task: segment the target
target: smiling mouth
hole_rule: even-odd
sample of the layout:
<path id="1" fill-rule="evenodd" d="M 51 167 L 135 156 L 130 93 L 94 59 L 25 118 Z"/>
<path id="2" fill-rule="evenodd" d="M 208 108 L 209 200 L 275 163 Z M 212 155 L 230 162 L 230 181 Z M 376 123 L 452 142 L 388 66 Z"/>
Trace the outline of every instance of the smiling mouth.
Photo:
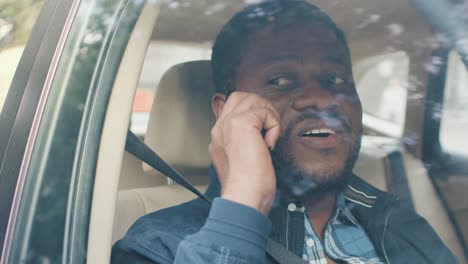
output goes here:
<path id="1" fill-rule="evenodd" d="M 322 128 L 318 128 L 310 129 L 306 131 L 299 134 L 299 139 L 302 145 L 314 149 L 329 149 L 337 147 L 340 143 L 342 138 L 342 131 L 328 127 L 324 127 Z"/>
<path id="2" fill-rule="evenodd" d="M 323 128 L 321 129 L 313 129 L 308 131 L 303 134 L 302 133 L 302 137 L 319 138 L 325 138 L 336 134 L 336 131 L 330 128 Z"/>

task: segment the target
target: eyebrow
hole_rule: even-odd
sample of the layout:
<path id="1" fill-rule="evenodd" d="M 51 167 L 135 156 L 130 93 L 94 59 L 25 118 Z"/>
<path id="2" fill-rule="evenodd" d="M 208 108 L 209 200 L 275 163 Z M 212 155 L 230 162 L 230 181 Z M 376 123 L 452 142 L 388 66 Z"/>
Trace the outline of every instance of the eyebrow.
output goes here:
<path id="1" fill-rule="evenodd" d="M 271 64 L 287 62 L 295 62 L 299 63 L 303 65 L 304 63 L 302 57 L 295 55 L 282 55 L 278 56 L 275 56 L 266 58 L 263 62 L 263 65 L 267 65 Z M 340 65 L 344 67 L 348 70 L 352 69 L 351 68 L 351 67 L 345 58 L 343 58 L 335 56 L 325 56 L 319 60 L 322 62 L 326 62 L 335 64 Z"/>
<path id="2" fill-rule="evenodd" d="M 330 56 L 326 56 L 321 59 L 322 62 L 330 62 L 332 63 L 341 65 L 347 68 L 348 70 L 350 67 L 350 66 L 346 59 L 340 57 Z"/>
<path id="3" fill-rule="evenodd" d="M 275 56 L 266 58 L 263 62 L 264 65 L 268 64 L 286 62 L 292 62 L 290 61 L 297 62 L 303 64 L 303 61 L 301 57 L 294 55 L 283 55 L 279 56 Z"/>

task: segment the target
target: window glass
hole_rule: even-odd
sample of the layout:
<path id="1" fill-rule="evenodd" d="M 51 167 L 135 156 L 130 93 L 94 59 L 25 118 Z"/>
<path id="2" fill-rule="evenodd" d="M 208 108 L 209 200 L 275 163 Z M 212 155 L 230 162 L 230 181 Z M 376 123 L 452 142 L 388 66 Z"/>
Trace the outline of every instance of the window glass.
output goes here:
<path id="1" fill-rule="evenodd" d="M 130 130 L 140 136 L 144 135 L 146 131 L 153 99 L 160 80 L 164 73 L 171 67 L 177 64 L 193 60 L 206 60 L 210 58 L 211 52 L 211 42 L 196 44 L 192 44 L 162 41 L 151 41 L 146 55 L 133 105 Z"/>
<path id="2" fill-rule="evenodd" d="M 22 191 L 19 196 L 18 214 L 12 234 L 12 243 L 9 263 L 29 262 L 34 263 L 58 263 L 64 260 L 68 263 L 85 263 L 86 259 L 93 184 L 94 182 L 99 144 L 108 101 L 112 89 L 115 76 L 129 38 L 143 6 L 143 2 L 129 1 L 122 5 L 123 1 L 104 0 L 100 1 L 82 1 L 77 10 L 70 10 L 71 6 L 57 6 L 57 12 L 70 12 L 65 21 L 73 21 L 69 27 L 64 28 L 68 34 L 61 53 L 40 121 Z M 104 261 L 89 261 L 99 263 Z M 52 31 L 56 28 L 47 28 Z"/>
<path id="3" fill-rule="evenodd" d="M 29 37 L 44 0 L 0 0 L 0 69 L 2 69 L 0 72 L 0 112 L 3 106 L 4 101 L 11 83 L 12 79 L 26 43 Z"/>
<path id="4" fill-rule="evenodd" d="M 365 115 L 364 120 L 365 125 L 370 126 L 378 130 L 382 129 L 394 136 L 400 136 L 404 125 L 407 94 L 407 88 L 409 68 L 409 59 L 405 52 L 397 52 L 368 59 L 356 65 L 358 78 L 356 81 L 358 92 L 360 96 Z M 361 70 L 362 74 L 359 74 L 359 65 L 366 70 Z"/>
<path id="5" fill-rule="evenodd" d="M 454 196 L 452 191 L 444 198 L 433 181 L 438 177 L 432 170 L 435 166 L 424 161 L 421 146 L 427 141 L 436 142 L 438 138 L 425 137 L 424 128 L 431 124 L 425 118 L 426 105 L 430 104 L 425 96 L 441 90 L 444 86 L 434 87 L 429 80 L 438 78 L 443 60 L 436 51 L 450 47 L 452 34 L 443 33 L 433 25 L 447 21 L 442 17 L 455 14 L 446 10 L 463 10 L 451 6 L 464 1 L 434 1 L 442 4 L 426 4 L 424 0 L 406 1 L 362 0 L 358 1 L 322 0 L 307 1 L 321 8 L 345 34 L 352 61 L 348 65 L 347 52 L 338 40 L 345 40 L 321 17 L 309 25 L 306 16 L 319 13 L 303 6 L 296 10 L 281 10 L 302 1 L 273 1 L 273 6 L 257 5 L 236 16 L 227 27 L 222 28 L 228 20 L 248 5 L 265 2 L 261 0 L 231 1 L 227 0 L 193 1 L 167 0 L 161 4 L 134 102 L 131 129 L 141 136 L 147 135 L 146 143 L 171 165 L 202 189 L 208 185 L 210 168 L 225 165 L 218 161 L 229 152 L 228 146 L 234 146 L 239 162 L 229 167 L 229 172 L 239 171 L 236 181 L 247 175 L 240 187 L 250 186 L 256 179 L 246 170 L 257 169 L 265 157 L 271 159 L 273 166 L 268 168 L 269 173 L 274 170 L 276 178 L 268 183 L 266 174 L 260 173 L 265 187 L 275 183 L 279 200 L 297 199 L 306 204 L 316 189 L 319 196 L 330 191 L 318 185 L 339 176 L 354 175 L 384 191 L 400 197 L 396 210 L 405 210 L 410 208 L 426 219 L 446 245 L 465 263 L 462 235 L 458 228 L 467 229 L 467 222 L 460 218 L 453 220 L 445 199 L 457 200 L 457 207 L 466 211 L 466 194 Z M 258 94 L 278 108 L 282 135 L 272 148 L 253 158 L 254 149 L 249 138 L 249 124 L 240 122 L 234 129 L 235 118 L 248 117 L 263 106 L 255 100 L 228 105 L 230 92 L 238 88 L 244 92 Z M 184 80 L 182 93 L 177 85 L 168 85 L 158 91 L 158 84 L 164 72 L 178 63 L 210 58 L 211 45 L 215 46 L 212 74 L 217 88 L 226 88 L 228 97 L 215 96 L 213 101 L 211 91 L 203 90 L 194 80 L 206 78 L 199 73 L 183 72 L 177 80 Z M 363 110 L 363 136 L 352 138 L 359 148 L 359 156 L 351 156 L 350 148 L 343 149 L 343 157 L 330 150 L 347 147 L 351 141 L 340 137 L 335 131 L 344 132 L 348 121 L 356 131 L 355 135 L 360 135 L 361 110 L 350 77 L 352 73 Z M 121 178 L 133 180 L 137 174 L 154 174 L 148 168 L 124 156 Z M 431 231 L 415 234 L 411 239 L 429 241 L 438 241 Z M 267 136 L 268 129 L 258 124 L 255 136 Z M 151 107 L 158 115 L 147 129 Z M 353 192 L 371 200 L 377 198 L 354 188 Z M 214 101 L 215 114 L 228 113 L 215 120 L 210 106 Z M 253 190 L 238 198 L 256 198 Z M 287 204 L 288 211 L 297 211 L 297 203 Z M 166 96 L 152 106 L 154 95 Z M 428 253 L 434 253 L 441 248 L 426 248 Z M 288 229 L 284 223 L 273 231 Z M 456 187 L 462 186 L 459 181 L 448 183 Z M 190 215 L 181 216 L 181 222 L 186 222 Z M 161 181 L 156 187 L 164 187 L 167 181 Z M 312 254 L 304 257 L 312 262 L 321 262 L 310 258 Z M 414 226 L 423 227 L 426 223 L 422 221 Z M 153 182 L 148 181 L 144 187 L 152 187 Z M 463 96 L 453 95 L 455 99 L 462 100 Z M 206 151 L 211 141 L 212 151 Z M 218 145 L 223 151 L 213 151 Z M 456 105 L 467 105 L 466 100 Z M 223 175 L 219 175 L 223 187 Z M 392 242 L 399 242 L 396 236 Z M 311 184 L 301 179 L 309 179 Z M 353 182 L 348 187 L 355 188 Z"/>
<path id="6" fill-rule="evenodd" d="M 468 75 L 467 71 L 457 52 L 451 52 L 449 58 L 445 92 L 444 97 L 444 103 L 442 115 L 440 135 L 441 144 L 446 151 L 461 154 L 468 155 L 468 142 L 466 139 L 466 134 L 468 127 L 468 95 L 467 91 L 468 85 Z"/>

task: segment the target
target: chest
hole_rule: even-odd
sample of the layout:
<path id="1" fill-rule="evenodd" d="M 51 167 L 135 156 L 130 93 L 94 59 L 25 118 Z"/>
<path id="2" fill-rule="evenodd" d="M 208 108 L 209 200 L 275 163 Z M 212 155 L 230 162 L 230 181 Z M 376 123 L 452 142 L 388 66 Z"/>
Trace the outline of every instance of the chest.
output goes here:
<path id="1" fill-rule="evenodd" d="M 384 263 L 380 257 L 365 230 L 354 219 L 350 219 L 343 214 L 336 213 L 326 225 L 322 236 L 319 237 L 307 215 L 300 211 L 290 211 L 285 213 L 282 221 L 283 225 L 274 225 L 273 239 L 279 242 L 289 250 L 311 263 L 323 264 L 330 263 L 367 263 L 371 261 L 374 263 Z"/>

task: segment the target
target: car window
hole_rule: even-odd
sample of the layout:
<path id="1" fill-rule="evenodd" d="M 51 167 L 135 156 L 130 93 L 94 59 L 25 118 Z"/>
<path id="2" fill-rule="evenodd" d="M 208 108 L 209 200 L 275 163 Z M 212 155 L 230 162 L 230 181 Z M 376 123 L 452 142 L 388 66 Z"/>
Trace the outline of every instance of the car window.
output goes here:
<path id="1" fill-rule="evenodd" d="M 136 94 L 134 100 L 130 125 L 131 131 L 140 136 L 143 137 L 146 131 L 149 119 L 149 114 L 159 82 L 164 73 L 171 67 L 180 63 L 197 60 L 206 60 L 210 58 L 211 52 L 211 42 L 201 43 L 191 43 L 159 41 L 155 40 L 149 44 L 138 85 Z"/>
<path id="2" fill-rule="evenodd" d="M 226 170 L 257 168 L 266 163 L 274 174 L 269 184 L 248 184 L 257 174 L 259 183 L 266 178 L 264 173 L 238 173 L 244 180 L 244 186 L 238 185 L 238 198 L 249 200 L 252 188 L 269 187 L 269 194 L 276 189 L 270 185 L 295 183 L 289 191 L 302 192 L 301 183 L 323 187 L 332 201 L 329 212 L 336 212 L 337 233 L 327 236 L 330 242 L 337 234 L 347 240 L 347 229 L 372 228 L 372 239 L 365 238 L 369 230 L 357 231 L 365 242 L 352 244 L 351 248 L 374 243 L 384 262 L 387 248 L 398 257 L 400 241 L 408 242 L 405 247 L 429 254 L 436 249 L 419 247 L 422 241 L 443 241 L 464 264 L 468 234 L 467 209 L 468 165 L 455 172 L 450 170 L 450 161 L 442 176 L 432 170 L 443 162 L 423 160 L 422 140 L 439 147 L 439 137 L 446 159 L 451 161 L 451 153 L 462 154 L 461 163 L 468 164 L 468 149 L 464 143 L 468 125 L 468 78 L 465 66 L 455 52 L 450 53 L 446 83 L 439 86 L 431 85 L 431 80 L 445 80 L 444 59 L 433 54 L 450 49 L 450 36 L 438 33 L 430 16 L 421 16 L 428 5 L 414 4 L 425 0 L 403 1 L 368 0 L 353 1 L 332 0 L 306 1 L 315 4 L 333 19 L 346 36 L 329 34 L 314 23 L 308 28 L 299 23 L 283 24 L 276 31 L 255 31 L 251 38 L 263 40 L 262 45 L 250 45 L 251 53 L 241 53 L 225 66 L 227 72 L 240 61 L 280 50 L 279 55 L 243 63 L 243 72 L 246 90 L 260 87 L 264 97 L 285 108 L 280 115 L 288 124 L 276 145 L 265 147 L 262 140 L 265 130 L 257 127 L 242 131 L 235 121 L 247 112 L 257 110 L 257 104 L 219 119 L 234 119 L 220 132 L 240 131 L 232 149 L 238 150 L 233 157 L 244 160 Z M 193 198 L 188 191 L 151 169 L 134 156 L 123 154 L 127 127 L 140 137 L 164 159 L 203 192 L 217 175 L 213 160 L 227 157 L 229 149 L 216 155 L 217 145 L 208 150 L 215 120 L 211 105 L 214 86 L 226 93 L 226 97 L 215 97 L 225 106 L 233 76 L 223 76 L 226 86 L 214 85 L 212 62 L 196 60 L 209 60 L 220 29 L 234 14 L 248 5 L 263 2 L 256 0 L 235 1 L 229 0 L 118 0 L 65 1 L 47 0 L 51 3 L 68 3 L 76 8 L 76 18 L 69 21 L 68 37 L 61 39 L 63 51 L 48 71 L 54 74 L 48 81 L 50 91 L 43 99 L 43 111 L 34 122 L 38 132 L 29 153 L 30 165 L 25 168 L 23 182 L 19 182 L 18 218 L 12 234 L 11 261 L 50 263 L 69 261 L 73 263 L 94 262 L 88 251 L 99 252 L 99 257 L 110 258 L 112 222 L 122 238 L 136 220 L 148 213 L 182 203 Z M 211 248 L 228 228 L 223 228 L 226 223 L 238 231 L 244 215 L 230 215 L 230 210 L 219 211 L 214 222 L 222 228 L 213 239 L 194 239 L 188 243 L 179 243 L 183 237 L 198 237 L 192 231 L 201 229 L 209 210 L 196 201 L 184 205 L 184 212 L 164 218 L 164 213 L 149 216 L 161 217 L 147 226 L 137 226 L 138 243 L 123 246 L 155 258 L 183 252 L 236 253 L 258 249 L 245 242 L 250 233 L 263 243 L 263 225 L 243 233 L 238 242 L 250 249 L 235 251 L 225 247 Z M 24 46 L 42 4 L 40 0 L 0 0 L 0 69 L 12 69 L 0 72 L 0 109 L 3 104 Z M 316 195 L 281 197 L 277 201 L 288 221 L 271 233 L 285 239 L 283 247 L 288 248 L 291 241 L 305 247 L 304 259 L 313 255 L 311 249 L 323 241 L 288 235 L 303 230 L 293 223 L 301 223 L 312 238 L 315 226 L 304 220 L 305 202 L 298 199 L 319 197 L 326 192 L 318 187 Z M 127 39 L 140 37 L 134 27 L 143 12 L 154 12 L 154 31 L 144 39 L 149 42 L 144 63 L 140 61 L 145 50 L 138 46 L 137 60 L 127 59 L 133 54 Z M 116 86 L 135 91 L 135 97 L 119 96 L 127 111 L 124 119 L 108 110 L 108 104 L 118 97 Z M 175 68 L 178 80 L 164 86 L 166 96 L 153 105 L 162 76 L 172 67 L 184 63 L 185 68 Z M 324 98 L 336 92 L 326 108 L 320 109 L 311 88 L 316 88 Z M 233 212 L 244 209 L 250 220 L 265 219 L 251 209 L 229 203 Z M 273 22 L 275 18 L 256 8 L 247 18 Z M 239 152 L 260 145 L 267 163 L 249 159 L 255 151 Z M 445 92 L 443 103 L 426 99 L 435 90 Z M 227 44 L 221 55 L 228 57 L 236 51 Z M 313 49 L 294 38 L 308 37 Z M 156 123 L 147 128 L 153 111 L 157 111 Z M 359 100 L 349 77 L 352 68 Z M 348 41 L 350 53 L 335 41 Z M 126 72 L 121 62 L 128 62 L 135 70 Z M 286 38 L 272 33 L 302 33 Z M 247 66 L 263 67 L 270 62 L 269 67 L 260 72 Z M 439 109 L 427 120 L 427 109 Z M 427 134 L 427 127 L 437 129 L 437 135 Z M 223 192 L 215 184 L 208 192 Z M 428 232 L 413 234 L 422 225 Z M 375 257 L 373 249 L 362 255 Z M 110 150 L 123 155 L 104 155 Z M 324 250 L 334 251 L 334 247 L 327 244 Z M 103 134 L 106 140 L 115 144 L 104 145 Z M 256 138 L 260 144 L 247 144 Z M 109 187 L 103 193 L 97 186 Z M 123 182 L 138 182 L 124 187 Z M 299 1 L 276 1 L 280 3 L 294 3 Z M 247 138 L 253 130 L 257 137 Z M 377 185 L 375 189 L 361 181 Z M 317 34 L 324 39 L 310 39 Z M 229 242 L 237 238 L 228 234 Z M 378 211 L 378 217 L 367 215 Z M 158 8 L 146 9 L 150 4 Z M 363 110 L 361 128 L 361 102 Z"/>
<path id="3" fill-rule="evenodd" d="M 468 156 L 468 145 L 466 139 L 468 128 L 468 73 L 466 68 L 457 52 L 453 51 L 449 53 L 446 83 L 446 87 L 444 95 L 443 109 L 440 117 L 441 119 L 440 139 L 442 147 L 445 151 L 464 155 L 464 156 Z"/>
<path id="4" fill-rule="evenodd" d="M 59 23 L 51 23 L 47 30 L 64 34 L 60 35 L 62 43 L 56 47 L 47 43 L 56 52 L 49 55 L 57 59 L 47 73 L 54 77 L 45 85 L 48 93 L 43 96 L 43 112 L 36 111 L 37 134 L 33 135 L 31 150 L 26 170 L 16 189 L 17 214 L 12 218 L 9 235 L 10 241 L 8 262 L 17 263 L 27 261 L 34 263 L 56 263 L 66 259 L 68 263 L 86 263 L 88 232 L 93 185 L 102 128 L 110 95 L 115 77 L 129 39 L 144 3 L 140 1 L 126 1 L 98 0 L 96 1 L 84 1 L 79 5 L 70 1 L 55 2 L 57 11 L 62 19 Z"/>
<path id="5" fill-rule="evenodd" d="M 355 67 L 362 71 L 359 66 L 365 67 L 364 73 L 361 73 L 356 81 L 358 92 L 360 96 L 365 114 L 365 124 L 380 130 L 384 130 L 392 136 L 401 136 L 403 129 L 405 117 L 409 69 L 409 58 L 405 52 L 401 51 L 367 59 L 363 62 L 357 63 Z"/>
<path id="6" fill-rule="evenodd" d="M 438 135 L 428 139 L 425 128 L 432 125 L 425 120 L 426 106 L 435 106 L 425 97 L 435 89 L 444 90 L 444 85 L 435 88 L 431 80 L 443 78 L 444 71 L 439 71 L 443 58 L 435 54 L 450 47 L 450 35 L 436 31 L 432 15 L 422 16 L 429 9 L 437 13 L 436 5 L 412 4 L 406 1 L 336 1 L 318 0 L 306 2 L 315 4 L 327 13 L 345 33 L 351 53 L 353 74 L 363 111 L 363 138 L 359 156 L 353 172 L 367 182 L 379 184 L 378 188 L 401 197 L 401 208 L 408 206 L 427 219 L 442 239 L 463 262 L 465 233 L 460 232 L 460 227 L 467 230 L 467 222 L 460 218 L 452 219 L 452 212 L 434 182 L 440 175 L 433 174 L 432 169 L 436 163 L 425 163 L 423 157 L 422 140 L 428 140 L 433 144 L 437 143 Z M 238 11 L 250 4 L 255 4 L 263 1 L 220 1 L 167 1 L 162 4 L 145 60 L 134 100 L 130 125 L 131 130 L 141 137 L 147 135 L 145 142 L 182 174 L 202 188 L 206 188 L 208 175 L 213 158 L 206 150 L 210 139 L 209 129 L 213 127 L 212 111 L 206 111 L 199 98 L 176 95 L 173 99 L 168 91 L 184 91 L 192 97 L 192 89 L 203 89 L 195 85 L 168 85 L 163 99 L 156 101 L 159 105 L 153 105 L 153 99 L 158 93 L 157 87 L 163 73 L 176 64 L 203 59 L 210 59 L 211 50 L 223 25 Z M 451 54 L 443 114 L 439 117 L 442 124 L 440 135 L 443 149 L 462 148 L 463 144 L 458 144 L 466 130 L 462 123 L 467 113 L 463 111 L 468 103 L 465 79 L 461 61 L 455 66 Z M 280 87 L 284 90 L 261 94 L 272 100 L 286 96 L 295 86 L 308 78 L 301 78 L 295 69 L 299 66 L 292 62 L 277 68 L 272 66 L 276 78 L 266 80 L 268 87 Z M 148 167 L 124 158 L 121 179 L 133 180 L 135 175 L 149 173 Z M 257 52 L 252 57 L 265 51 L 274 51 L 281 39 L 278 35 L 276 41 L 266 41 L 258 45 L 246 45 Z M 244 67 L 234 69 L 253 76 L 244 78 L 254 85 L 256 70 L 247 67 L 256 63 L 249 61 Z M 298 49 L 292 36 L 281 51 L 289 55 Z M 268 15 L 259 8 L 247 16 L 253 20 Z M 154 198 L 151 193 L 151 198 L 171 205 L 184 195 L 173 198 Z M 148 180 L 146 187 L 164 188 L 167 182 L 157 183 Z M 460 207 L 466 210 L 466 195 L 458 195 Z M 260 39 L 266 32 L 253 32 L 249 39 Z M 152 109 L 156 114 L 155 123 L 147 127 Z M 227 44 L 223 55 L 229 57 L 232 47 Z M 319 133 L 328 138 L 328 132 L 312 131 L 307 136 Z M 116 211 L 125 214 L 126 205 L 122 204 Z M 292 32 L 303 26 L 298 24 L 288 28 Z M 120 225 L 121 230 L 126 230 L 133 222 Z M 243 52 L 237 59 L 246 59 Z M 459 177 L 463 181 L 468 182 L 467 177 Z M 126 191 L 126 186 L 122 186 L 121 192 Z M 206 68 L 208 64 L 197 64 Z M 308 156 L 301 152 L 301 158 Z M 215 88 L 224 87 L 215 84 Z M 316 162 L 310 158 L 310 164 Z"/>
<path id="7" fill-rule="evenodd" d="M 20 59 L 27 41 L 30 35 L 43 3 L 43 0 L 2 0 L 0 3 L 0 69 L 2 69 L 0 72 L 0 112 L 1 110 L 18 63 Z"/>

